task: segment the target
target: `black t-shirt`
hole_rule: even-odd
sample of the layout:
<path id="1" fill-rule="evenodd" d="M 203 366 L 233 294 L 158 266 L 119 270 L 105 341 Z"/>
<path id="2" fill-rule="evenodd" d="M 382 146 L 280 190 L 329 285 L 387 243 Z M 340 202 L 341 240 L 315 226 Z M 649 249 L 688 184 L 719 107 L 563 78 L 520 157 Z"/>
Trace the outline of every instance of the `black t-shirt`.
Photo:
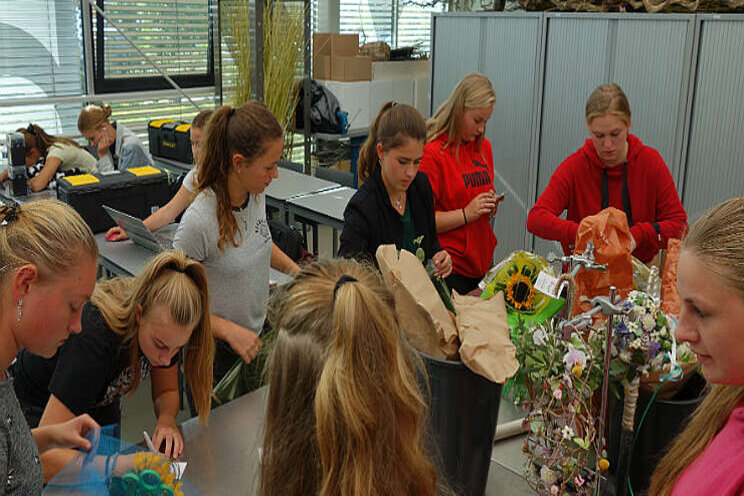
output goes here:
<path id="1" fill-rule="evenodd" d="M 71 335 L 52 358 L 46 359 L 23 350 L 19 354 L 12 371 L 16 393 L 25 412 L 44 408 L 51 393 L 76 415 L 87 413 L 102 426 L 120 422 L 120 398 L 127 393 L 133 376 L 131 362 L 131 346 L 138 343 L 125 343 L 122 336 L 112 331 L 96 306 L 87 302 L 82 313 L 82 333 Z M 139 355 L 140 378 L 144 379 L 150 372 L 151 364 L 141 351 Z M 178 358 L 176 353 L 170 366 L 176 363 Z"/>

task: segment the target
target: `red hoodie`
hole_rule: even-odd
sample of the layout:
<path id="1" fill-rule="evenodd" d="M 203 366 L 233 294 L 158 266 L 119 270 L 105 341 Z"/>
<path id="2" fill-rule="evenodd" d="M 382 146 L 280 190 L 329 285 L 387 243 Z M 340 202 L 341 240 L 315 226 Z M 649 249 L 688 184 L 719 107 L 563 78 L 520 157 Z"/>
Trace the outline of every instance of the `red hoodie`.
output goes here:
<path id="1" fill-rule="evenodd" d="M 530 212 L 527 221 L 527 230 L 544 239 L 560 241 L 567 255 L 573 250 L 579 223 L 584 218 L 602 211 L 602 182 L 603 170 L 607 170 L 608 182 L 608 205 L 625 211 L 623 204 L 623 165 L 609 167 L 600 160 L 595 150 L 591 139 L 587 139 L 583 147 L 565 159 L 552 176 L 548 185 Z M 630 231 L 638 246 L 632 254 L 645 263 L 650 262 L 659 250 L 665 248 L 669 238 L 680 238 L 687 227 L 687 215 L 679 199 L 674 182 L 664 161 L 656 150 L 643 144 L 637 137 L 629 134 L 626 175 L 633 223 Z M 566 220 L 557 217 L 567 210 Z"/>
<path id="2" fill-rule="evenodd" d="M 433 191 L 435 212 L 459 210 L 467 206 L 471 200 L 481 193 L 489 191 L 493 188 L 493 160 L 490 142 L 484 138 L 479 152 L 474 141 L 462 143 L 459 149 L 459 162 L 455 159 L 453 146 L 446 147 L 448 136 L 443 134 L 425 146 L 420 168 L 428 177 Z M 488 215 L 483 215 L 477 219 L 462 226 L 438 235 L 440 246 L 449 253 L 453 262 L 453 272 L 470 278 L 482 278 L 491 266 L 494 249 L 497 243 Z"/>

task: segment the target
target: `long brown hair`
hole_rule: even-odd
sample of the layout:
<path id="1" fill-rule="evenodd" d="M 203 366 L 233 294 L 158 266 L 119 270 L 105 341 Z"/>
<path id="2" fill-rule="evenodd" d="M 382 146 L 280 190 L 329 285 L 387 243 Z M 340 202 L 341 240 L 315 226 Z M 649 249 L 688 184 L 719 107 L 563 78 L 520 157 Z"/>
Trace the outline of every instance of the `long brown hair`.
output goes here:
<path id="1" fill-rule="evenodd" d="M 268 363 L 269 391 L 259 494 L 263 496 L 335 495 L 434 495 L 437 490 L 436 473 L 424 450 L 422 438 L 422 421 L 426 413 L 426 405 L 418 388 L 415 371 L 421 366 L 402 339 L 392 296 L 375 272 L 352 260 L 335 260 L 315 263 L 305 267 L 292 283 L 272 297 L 269 307 L 269 319 L 278 335 Z M 343 275 L 356 280 L 339 283 Z"/>
<path id="2" fill-rule="evenodd" d="M 126 343 L 134 343 L 131 347 L 131 363 L 134 376 L 129 390 L 133 394 L 139 383 L 139 348 L 136 343 L 139 330 L 136 317 L 138 305 L 142 305 L 142 316 L 146 315 L 155 305 L 163 305 L 168 310 L 175 324 L 193 329 L 183 355 L 186 375 L 193 394 L 195 406 L 202 421 L 206 421 L 209 415 L 212 384 L 212 366 L 214 351 L 214 343 L 210 324 L 207 276 L 204 268 L 199 262 L 189 259 L 180 251 L 170 249 L 154 257 L 137 277 L 121 277 L 98 282 L 91 300 L 99 309 L 109 327 L 116 333 L 124 337 Z"/>
<path id="3" fill-rule="evenodd" d="M 734 291 L 734 297 L 744 298 L 744 196 L 727 201 L 713 208 L 697 221 L 683 242 L 683 249 L 692 252 L 704 266 L 720 275 Z M 679 477 L 703 452 L 726 423 L 734 408 L 744 400 L 744 385 L 716 385 L 696 410 L 685 430 L 675 441 L 654 472 L 649 493 L 654 496 L 659 495 L 665 496 L 670 494 Z"/>
<path id="4" fill-rule="evenodd" d="M 218 243 L 218 249 L 222 251 L 228 242 L 237 247 L 241 243 L 237 223 L 233 213 L 228 191 L 228 175 L 233 166 L 233 155 L 240 153 L 251 163 L 265 152 L 272 141 L 283 138 L 283 131 L 276 118 L 261 102 L 249 101 L 236 108 L 225 106 L 219 107 L 210 118 L 204 141 L 200 147 L 199 168 L 197 176 L 196 194 L 210 187 L 216 195 L 218 205 L 217 210 L 220 237 Z"/>
<path id="5" fill-rule="evenodd" d="M 382 106 L 370 129 L 368 137 L 361 148 L 358 161 L 359 167 L 359 176 L 362 181 L 366 181 L 372 174 L 378 166 L 377 143 L 381 144 L 384 151 L 396 148 L 406 143 L 408 139 L 424 142 L 426 138 L 426 127 L 423 117 L 414 107 L 406 104 L 398 104 L 393 101 L 389 101 Z"/>
<path id="6" fill-rule="evenodd" d="M 102 105 L 90 104 L 83 108 L 78 117 L 77 124 L 78 129 L 81 133 L 85 133 L 89 131 L 95 131 L 103 124 L 108 123 L 113 111 L 109 105 Z"/>
<path id="7" fill-rule="evenodd" d="M 463 77 L 453 90 L 449 97 L 439 108 L 432 118 L 427 121 L 427 142 L 431 142 L 443 134 L 447 134 L 447 142 L 443 148 L 453 147 L 455 157 L 459 160 L 459 152 L 462 117 L 467 110 L 486 108 L 496 103 L 495 93 L 489 79 L 480 73 L 472 72 Z M 476 142 L 476 148 L 480 153 L 483 136 L 480 136 Z"/>
<path id="8" fill-rule="evenodd" d="M 73 140 L 66 138 L 53 136 L 48 134 L 38 125 L 32 123 L 26 128 L 19 128 L 16 132 L 22 133 L 24 137 L 25 147 L 25 154 L 29 155 L 33 148 L 37 148 L 42 156 L 46 156 L 50 147 L 56 144 L 66 144 L 77 148 L 81 148 L 79 144 Z"/>

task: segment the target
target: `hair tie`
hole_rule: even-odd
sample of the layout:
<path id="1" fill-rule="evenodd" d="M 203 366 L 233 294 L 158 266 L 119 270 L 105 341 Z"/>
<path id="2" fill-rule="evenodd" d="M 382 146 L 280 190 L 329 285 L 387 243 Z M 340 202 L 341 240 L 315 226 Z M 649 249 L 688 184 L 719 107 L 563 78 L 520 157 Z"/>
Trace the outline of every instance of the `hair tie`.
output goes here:
<path id="1" fill-rule="evenodd" d="M 182 274 L 186 274 L 186 273 L 185 269 L 181 268 L 181 267 L 174 263 L 172 263 L 165 267 L 171 270 Z"/>
<path id="2" fill-rule="evenodd" d="M 346 274 L 343 274 L 337 281 L 335 284 L 333 292 L 333 298 L 335 302 L 336 296 L 336 295 L 339 289 L 344 283 L 351 282 L 357 282 L 357 279 L 353 277 Z"/>
<path id="3" fill-rule="evenodd" d="M 18 215 L 20 211 L 20 204 L 14 203 L 10 206 L 6 206 L 4 213 L 4 218 L 0 225 L 6 226 L 18 220 Z"/>
<path id="4" fill-rule="evenodd" d="M 34 124 L 29 123 L 28 127 L 26 129 L 27 132 L 35 136 L 37 135 L 37 133 L 33 125 Z"/>
<path id="5" fill-rule="evenodd" d="M 233 116 L 235 112 L 235 108 L 233 107 L 232 106 L 229 113 L 229 117 L 232 117 Z"/>

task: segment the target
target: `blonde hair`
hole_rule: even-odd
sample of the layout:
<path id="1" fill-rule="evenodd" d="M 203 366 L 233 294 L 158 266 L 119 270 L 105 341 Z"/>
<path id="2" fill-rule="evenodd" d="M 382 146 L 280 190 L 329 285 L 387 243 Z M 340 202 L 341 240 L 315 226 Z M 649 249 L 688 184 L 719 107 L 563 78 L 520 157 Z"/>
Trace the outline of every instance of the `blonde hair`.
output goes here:
<path id="1" fill-rule="evenodd" d="M 739 298 L 744 298 L 744 197 L 738 197 L 727 201 L 713 208 L 695 223 L 683 243 L 683 248 L 693 253 L 704 266 L 720 275 L 728 284 L 737 291 Z M 670 494 L 679 477 L 703 452 L 724 426 L 735 407 L 744 400 L 744 385 L 716 385 L 708 396 L 697 409 L 683 433 L 675 440 L 668 452 L 658 465 L 653 475 L 649 494 L 666 496 Z"/>
<path id="2" fill-rule="evenodd" d="M 496 100 L 495 93 L 489 79 L 480 73 L 472 72 L 463 77 L 453 90 L 449 97 L 439 108 L 432 118 L 427 121 L 427 142 L 431 142 L 443 134 L 447 134 L 447 142 L 443 148 L 454 145 L 454 155 L 459 159 L 458 154 L 460 143 L 461 125 L 462 117 L 467 110 L 485 108 L 495 105 Z M 480 136 L 476 142 L 476 148 L 480 153 L 483 136 Z"/>
<path id="3" fill-rule="evenodd" d="M 384 151 L 396 148 L 404 144 L 410 139 L 425 143 L 426 135 L 426 128 L 424 120 L 420 113 L 412 106 L 405 104 L 398 104 L 390 100 L 382 106 L 370 129 L 368 136 L 360 150 L 359 159 L 359 176 L 362 181 L 366 181 L 373 173 L 378 166 L 377 143 L 381 144 Z"/>
<path id="4" fill-rule="evenodd" d="M 67 205 L 57 200 L 43 200 L 23 206 L 0 206 L 0 219 L 5 225 L 0 226 L 0 278 L 4 279 L 11 269 L 27 264 L 33 264 L 38 268 L 40 278 L 51 277 L 55 274 L 65 274 L 78 267 L 80 260 L 86 255 L 95 261 L 98 255 L 98 248 L 94 237 L 90 229 L 77 212 Z"/>
<path id="5" fill-rule="evenodd" d="M 265 152 L 272 141 L 283 138 L 283 131 L 276 118 L 266 106 L 256 101 L 249 101 L 236 108 L 225 106 L 219 107 L 210 118 L 199 154 L 196 194 L 210 187 L 215 193 L 217 200 L 217 215 L 219 226 L 218 250 L 222 251 L 229 242 L 236 247 L 241 243 L 237 222 L 233 213 L 228 190 L 228 175 L 233 166 L 232 157 L 238 153 L 244 156 L 248 162 L 253 162 Z"/>
<path id="6" fill-rule="evenodd" d="M 631 126 L 631 112 L 629 103 L 626 95 L 619 85 L 612 83 L 601 85 L 594 90 L 587 100 L 585 108 L 585 113 L 586 123 L 589 125 L 594 118 L 609 115 L 613 115 L 619 118 L 629 127 Z"/>
<path id="7" fill-rule="evenodd" d="M 288 496 L 314 494 L 323 496 L 348 495 L 434 495 L 437 489 L 436 473 L 423 447 L 422 424 L 427 407 L 418 388 L 416 373 L 421 364 L 403 343 L 392 296 L 376 273 L 352 260 L 336 260 L 309 264 L 286 288 L 273 296 L 269 306 L 269 319 L 277 333 L 275 345 L 269 359 L 269 391 L 259 494 Z M 343 275 L 352 276 L 356 281 L 338 282 Z"/>
<path id="8" fill-rule="evenodd" d="M 146 316 L 155 305 L 162 305 L 168 309 L 171 317 L 176 324 L 193 330 L 185 349 L 184 360 L 186 375 L 193 394 L 195 406 L 202 421 L 206 421 L 209 414 L 211 397 L 214 343 L 210 325 L 208 289 L 205 269 L 199 262 L 189 259 L 180 251 L 172 250 L 161 253 L 153 258 L 137 277 L 121 277 L 98 282 L 91 300 L 98 308 L 111 330 L 124 337 L 125 342 L 131 342 L 131 362 L 134 376 L 129 391 L 134 393 L 140 381 L 138 336 L 139 328 L 136 318 L 138 305 L 142 305 L 142 316 Z"/>
<path id="9" fill-rule="evenodd" d="M 82 133 L 96 130 L 103 124 L 108 123 L 112 113 L 111 107 L 108 105 L 102 105 L 90 104 L 83 108 L 78 117 L 77 124 L 78 130 Z"/>

